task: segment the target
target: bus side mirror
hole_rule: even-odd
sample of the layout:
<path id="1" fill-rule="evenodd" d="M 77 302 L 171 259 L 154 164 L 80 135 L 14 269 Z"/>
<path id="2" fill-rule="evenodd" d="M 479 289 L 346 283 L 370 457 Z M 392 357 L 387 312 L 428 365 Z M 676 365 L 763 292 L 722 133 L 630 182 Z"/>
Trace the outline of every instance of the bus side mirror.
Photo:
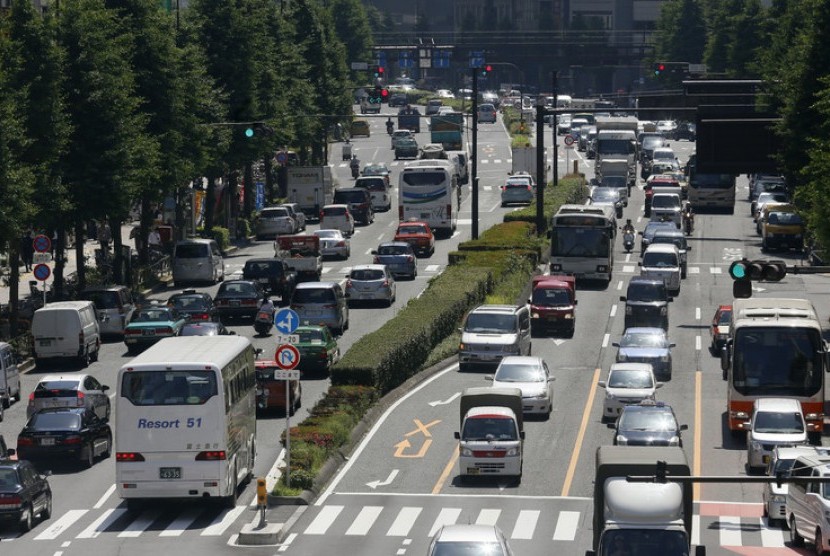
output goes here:
<path id="1" fill-rule="evenodd" d="M 721 358 L 720 364 L 722 371 L 727 371 L 729 368 L 729 347 L 727 343 L 721 350 L 720 358 Z"/>

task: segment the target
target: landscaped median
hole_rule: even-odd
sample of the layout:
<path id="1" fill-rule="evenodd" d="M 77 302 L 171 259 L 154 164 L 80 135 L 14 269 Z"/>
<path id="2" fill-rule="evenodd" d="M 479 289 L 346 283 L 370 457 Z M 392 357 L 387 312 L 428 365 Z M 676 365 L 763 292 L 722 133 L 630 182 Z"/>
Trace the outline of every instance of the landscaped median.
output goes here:
<path id="1" fill-rule="evenodd" d="M 479 239 L 461 243 L 449 256 L 449 266 L 442 273 L 431 280 L 426 290 L 380 328 L 357 341 L 331 370 L 332 386 L 324 397 L 311 409 L 309 417 L 291 430 L 291 488 L 286 487 L 284 473 L 272 494 L 279 496 L 299 495 L 303 490 L 318 490 L 326 483 L 342 458 L 357 443 L 370 422 L 380 415 L 382 407 L 375 407 L 369 416 L 364 417 L 380 398 L 409 381 L 439 356 L 454 354 L 458 344 L 450 345 L 466 312 L 476 305 L 485 302 L 514 303 L 527 284 L 546 250 L 547 240 L 536 236 L 535 213 L 526 209 L 507 213 L 504 222 L 485 231 Z M 563 202 L 581 202 L 585 197 L 584 177 L 573 176 L 562 180 L 555 191 L 548 186 L 545 197 L 546 220 Z M 405 387 L 394 392 L 399 396 Z"/>

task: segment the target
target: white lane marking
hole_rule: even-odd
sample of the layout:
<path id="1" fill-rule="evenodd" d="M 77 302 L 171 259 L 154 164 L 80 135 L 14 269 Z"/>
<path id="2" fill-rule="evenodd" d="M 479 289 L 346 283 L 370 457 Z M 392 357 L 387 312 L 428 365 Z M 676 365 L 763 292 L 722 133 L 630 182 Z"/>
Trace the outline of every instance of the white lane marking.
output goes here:
<path id="1" fill-rule="evenodd" d="M 324 506 L 320 512 L 309 525 L 304 532 L 304 534 L 311 535 L 321 535 L 325 534 L 334 521 L 342 511 L 344 506 L 340 505 Z"/>
<path id="2" fill-rule="evenodd" d="M 486 185 L 481 188 L 485 191 L 492 191 L 493 187 L 494 186 L 488 185 Z"/>
<path id="3" fill-rule="evenodd" d="M 701 316 L 701 311 L 700 307 L 696 307 L 695 310 L 695 318 L 696 320 L 700 320 Z"/>
<path id="4" fill-rule="evenodd" d="M 459 218 L 457 221 L 457 225 L 471 225 L 472 223 L 472 219 L 463 219 Z"/>
<path id="5" fill-rule="evenodd" d="M 446 525 L 454 525 L 456 522 L 461 512 L 461 508 L 442 508 L 435 520 L 427 536 L 431 538 L 435 535 L 440 528 Z"/>
<path id="6" fill-rule="evenodd" d="M 701 338 L 699 335 L 695 337 L 695 349 L 696 351 L 700 351 L 701 349 Z"/>
<path id="7" fill-rule="evenodd" d="M 440 269 L 440 265 L 437 265 L 433 264 L 431 265 L 427 265 L 425 269 L 425 272 L 436 272 Z"/>
<path id="8" fill-rule="evenodd" d="M 181 535 L 196 519 L 201 513 L 201 508 L 189 508 L 181 514 L 164 530 L 160 532 L 159 537 L 176 537 Z"/>
<path id="9" fill-rule="evenodd" d="M 324 266 L 321 272 L 321 274 L 326 274 L 330 272 L 333 268 L 328 266 Z"/>
<path id="10" fill-rule="evenodd" d="M 741 529 L 740 518 L 736 516 L 720 516 L 718 523 L 718 526 L 720 530 L 720 546 L 742 546 Z"/>
<path id="11" fill-rule="evenodd" d="M 612 306 L 610 312 L 610 318 L 614 318 L 616 314 L 618 306 L 615 304 L 613 305 Z"/>
<path id="12" fill-rule="evenodd" d="M 364 506 L 360 512 L 346 532 L 345 535 L 350 536 L 365 536 L 373 525 L 383 510 L 383 506 Z"/>
<path id="13" fill-rule="evenodd" d="M 161 515 L 162 511 L 161 509 L 156 509 L 143 512 L 122 531 L 118 535 L 119 538 L 134 538 L 139 536 Z"/>
<path id="14" fill-rule="evenodd" d="M 446 405 L 450 403 L 460 396 L 461 392 L 457 392 L 445 400 L 439 400 L 428 402 L 429 407 L 434 407 L 440 405 Z"/>
<path id="15" fill-rule="evenodd" d="M 700 268 L 698 267 L 689 267 L 687 271 L 689 275 L 690 274 L 700 274 Z"/>
<path id="16" fill-rule="evenodd" d="M 93 508 L 95 509 L 99 509 L 105 504 L 107 500 L 112 494 L 115 491 L 116 485 L 112 484 L 107 490 L 99 499 L 96 503 Z"/>
<path id="17" fill-rule="evenodd" d="M 114 509 L 105 510 L 103 514 L 75 538 L 93 539 L 96 538 L 110 526 L 127 512 L 127 509 L 117 508 L 112 508 Z"/>
<path id="18" fill-rule="evenodd" d="M 366 250 L 365 255 L 370 255 L 373 253 L 371 253 L 374 249 L 372 248 L 370 248 Z"/>
<path id="19" fill-rule="evenodd" d="M 580 512 L 574 511 L 561 511 L 558 518 L 553 538 L 553 540 L 566 541 L 573 541 L 575 538 L 579 522 Z"/>
<path id="20" fill-rule="evenodd" d="M 691 543 L 694 547 L 700 544 L 700 516 L 694 513 L 692 521 L 692 536 Z"/>
<path id="21" fill-rule="evenodd" d="M 610 334 L 606 333 L 603 338 L 602 345 L 603 348 L 606 348 L 608 346 L 610 339 Z"/>
<path id="22" fill-rule="evenodd" d="M 631 254 L 632 253 L 627 253 L 625 257 L 625 258 L 624 262 L 630 262 Z"/>
<path id="23" fill-rule="evenodd" d="M 511 535 L 511 539 L 532 539 L 540 513 L 540 510 L 521 510 Z"/>
<path id="24" fill-rule="evenodd" d="M 420 507 L 403 507 L 399 512 L 396 518 L 388 530 L 385 536 L 397 536 L 404 537 L 408 535 L 416 520 L 419 516 L 422 510 Z"/>
<path id="25" fill-rule="evenodd" d="M 34 540 L 53 540 L 61 534 L 79 519 L 89 511 L 85 509 L 79 510 L 68 510 L 65 514 L 55 521 L 47 528 L 38 535 Z"/>
<path id="26" fill-rule="evenodd" d="M 209 526 L 205 528 L 201 534 L 201 536 L 221 536 L 225 531 L 237 518 L 248 507 L 240 505 L 232 509 L 217 517 Z"/>
<path id="27" fill-rule="evenodd" d="M 772 528 L 769 526 L 767 518 L 762 517 L 760 520 L 760 529 L 763 547 L 771 547 L 782 548 L 785 546 L 784 541 L 784 531 L 777 527 Z"/>
<path id="28" fill-rule="evenodd" d="M 623 285 L 623 281 L 621 280 L 620 280 L 617 285 L 617 288 L 615 288 L 619 291 L 622 290 Z"/>
<path id="29" fill-rule="evenodd" d="M 720 267 L 716 267 L 712 266 L 714 267 L 710 267 L 710 273 L 713 274 L 722 274 L 722 270 Z"/>
<path id="30" fill-rule="evenodd" d="M 495 526 L 501 513 L 501 509 L 482 509 L 479 514 L 476 520 L 475 524 L 480 525 L 484 525 Z"/>
<path id="31" fill-rule="evenodd" d="M 633 273 L 635 268 L 634 265 L 624 265 L 623 268 L 622 272 L 627 273 Z"/>
<path id="32" fill-rule="evenodd" d="M 298 535 L 295 533 L 290 533 L 283 542 L 281 546 L 279 547 L 278 552 L 283 552 L 287 551 L 291 544 L 295 539 Z"/>

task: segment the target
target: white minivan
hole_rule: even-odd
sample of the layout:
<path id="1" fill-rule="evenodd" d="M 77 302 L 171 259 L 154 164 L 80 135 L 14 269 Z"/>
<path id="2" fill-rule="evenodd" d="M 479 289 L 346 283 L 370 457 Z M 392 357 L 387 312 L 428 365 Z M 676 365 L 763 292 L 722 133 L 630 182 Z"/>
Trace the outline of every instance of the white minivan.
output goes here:
<path id="1" fill-rule="evenodd" d="M 48 304 L 34 312 L 31 328 L 34 357 L 37 365 L 41 366 L 45 359 L 62 358 L 77 358 L 85 366 L 98 359 L 100 344 L 100 330 L 94 303 L 90 301 L 63 301 Z"/>
<path id="2" fill-rule="evenodd" d="M 786 496 L 786 518 L 789 529 L 790 543 L 792 547 L 804 547 L 805 541 L 814 543 L 817 553 L 823 553 L 830 550 L 830 483 L 812 482 L 794 482 L 789 484 Z M 826 449 L 817 448 L 815 453 L 798 456 L 790 472 L 790 476 L 805 479 L 830 477 L 830 458 Z"/>
<path id="3" fill-rule="evenodd" d="M 648 246 L 643 254 L 643 259 L 639 264 L 641 268 L 641 275 L 646 277 L 662 279 L 665 283 L 667 289 L 673 297 L 678 295 L 681 287 L 681 258 L 678 248 L 673 244 L 652 244 Z"/>
<path id="4" fill-rule="evenodd" d="M 172 273 L 175 286 L 196 282 L 215 284 L 224 280 L 224 261 L 220 248 L 214 239 L 190 239 L 177 242 L 174 247 L 172 263 Z"/>
<path id="5" fill-rule="evenodd" d="M 20 375 L 18 365 L 18 360 L 11 345 L 4 342 L 0 342 L 0 402 L 3 408 L 8 408 L 12 400 L 19 401 L 21 397 Z"/>

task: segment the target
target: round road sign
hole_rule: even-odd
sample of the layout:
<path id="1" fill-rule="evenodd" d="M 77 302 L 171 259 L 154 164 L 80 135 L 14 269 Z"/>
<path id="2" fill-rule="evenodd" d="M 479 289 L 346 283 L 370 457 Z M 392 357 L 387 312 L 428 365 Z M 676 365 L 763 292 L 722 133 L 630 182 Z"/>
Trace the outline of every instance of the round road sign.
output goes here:
<path id="1" fill-rule="evenodd" d="M 41 234 L 34 237 L 33 240 L 33 247 L 35 251 L 40 253 L 47 252 L 51 251 L 51 241 L 49 237 Z"/>
<path id="2" fill-rule="evenodd" d="M 288 344 L 283 344 L 278 347 L 275 354 L 275 358 L 278 368 L 289 370 L 296 368 L 300 360 L 300 354 L 298 350 L 294 345 Z"/>
<path id="3" fill-rule="evenodd" d="M 293 334 L 299 325 L 299 316 L 297 312 L 289 308 L 280 309 L 275 315 L 274 320 L 275 325 L 281 334 L 286 335 Z"/>
<path id="4" fill-rule="evenodd" d="M 277 163 L 281 165 L 285 165 L 288 159 L 288 154 L 284 151 L 279 151 L 276 155 L 276 159 Z"/>
<path id="5" fill-rule="evenodd" d="M 48 279 L 51 275 L 51 271 L 49 266 L 45 264 L 39 264 L 34 267 L 33 272 L 34 276 L 37 280 L 44 281 Z"/>
<path id="6" fill-rule="evenodd" d="M 569 134 L 567 135 L 566 135 L 564 139 L 564 143 L 569 146 L 573 145 L 575 141 L 575 137 Z"/>

